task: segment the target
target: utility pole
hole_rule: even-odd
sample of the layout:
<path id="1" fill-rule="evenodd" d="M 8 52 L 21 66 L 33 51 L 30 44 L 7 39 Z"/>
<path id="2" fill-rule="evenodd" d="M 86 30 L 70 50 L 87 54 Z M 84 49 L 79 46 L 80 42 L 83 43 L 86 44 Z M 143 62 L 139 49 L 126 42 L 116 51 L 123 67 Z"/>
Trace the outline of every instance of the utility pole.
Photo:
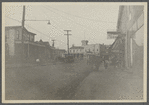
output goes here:
<path id="1" fill-rule="evenodd" d="M 68 52 L 68 56 L 69 54 L 69 35 L 72 35 L 68 33 L 71 31 L 72 30 L 63 30 L 67 32 L 67 34 L 65 34 L 63 35 L 67 35 L 67 42 Z"/>
<path id="2" fill-rule="evenodd" d="M 24 28 L 25 16 L 25 6 L 23 6 L 23 10 L 22 23 L 22 57 L 24 60 L 24 39 L 23 32 Z"/>
<path id="3" fill-rule="evenodd" d="M 52 40 L 53 42 L 52 46 L 54 47 L 54 41 L 56 40 Z"/>

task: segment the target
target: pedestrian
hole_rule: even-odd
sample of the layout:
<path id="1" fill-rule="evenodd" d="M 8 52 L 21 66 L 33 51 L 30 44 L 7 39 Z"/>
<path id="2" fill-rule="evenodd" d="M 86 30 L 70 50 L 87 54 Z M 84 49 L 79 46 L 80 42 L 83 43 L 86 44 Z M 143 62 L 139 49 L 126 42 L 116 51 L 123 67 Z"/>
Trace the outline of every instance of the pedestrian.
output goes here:
<path id="1" fill-rule="evenodd" d="M 104 66 L 106 70 L 108 67 L 108 60 L 104 60 Z"/>
<path id="2" fill-rule="evenodd" d="M 108 56 L 104 56 L 104 66 L 106 70 L 108 67 L 108 63 L 109 57 Z"/>

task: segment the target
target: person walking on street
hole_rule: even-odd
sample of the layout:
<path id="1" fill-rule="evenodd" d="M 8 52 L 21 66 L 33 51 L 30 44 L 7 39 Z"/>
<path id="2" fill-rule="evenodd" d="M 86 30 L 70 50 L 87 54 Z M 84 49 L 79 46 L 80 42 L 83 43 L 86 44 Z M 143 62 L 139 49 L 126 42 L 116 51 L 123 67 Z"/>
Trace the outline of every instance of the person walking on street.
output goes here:
<path id="1" fill-rule="evenodd" d="M 105 55 L 103 61 L 104 59 L 104 66 L 106 70 L 108 67 L 108 62 L 109 58 L 107 54 L 106 57 Z"/>

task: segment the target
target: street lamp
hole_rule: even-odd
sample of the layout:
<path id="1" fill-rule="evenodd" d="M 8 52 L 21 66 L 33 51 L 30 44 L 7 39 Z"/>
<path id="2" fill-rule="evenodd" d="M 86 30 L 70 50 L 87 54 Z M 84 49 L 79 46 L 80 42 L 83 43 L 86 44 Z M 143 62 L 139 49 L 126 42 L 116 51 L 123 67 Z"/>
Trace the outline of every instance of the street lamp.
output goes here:
<path id="1" fill-rule="evenodd" d="M 23 11 L 22 24 L 22 54 L 23 54 L 22 58 L 24 59 L 24 37 L 23 39 L 24 35 L 23 37 L 23 32 L 25 21 L 48 21 L 48 23 L 46 24 L 50 25 L 50 23 L 51 25 L 50 20 L 26 20 L 25 17 L 25 6 L 23 6 Z M 28 45 L 28 58 L 29 56 L 29 43 Z"/>

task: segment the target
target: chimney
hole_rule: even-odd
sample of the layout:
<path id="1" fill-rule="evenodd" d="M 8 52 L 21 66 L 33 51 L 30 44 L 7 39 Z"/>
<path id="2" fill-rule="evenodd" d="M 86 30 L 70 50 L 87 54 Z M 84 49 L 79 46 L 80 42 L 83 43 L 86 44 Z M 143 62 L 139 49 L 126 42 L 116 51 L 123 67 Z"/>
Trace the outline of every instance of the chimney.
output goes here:
<path id="1" fill-rule="evenodd" d="M 88 41 L 86 40 L 82 40 L 81 43 L 82 41 L 82 46 L 84 46 L 88 45 Z"/>

